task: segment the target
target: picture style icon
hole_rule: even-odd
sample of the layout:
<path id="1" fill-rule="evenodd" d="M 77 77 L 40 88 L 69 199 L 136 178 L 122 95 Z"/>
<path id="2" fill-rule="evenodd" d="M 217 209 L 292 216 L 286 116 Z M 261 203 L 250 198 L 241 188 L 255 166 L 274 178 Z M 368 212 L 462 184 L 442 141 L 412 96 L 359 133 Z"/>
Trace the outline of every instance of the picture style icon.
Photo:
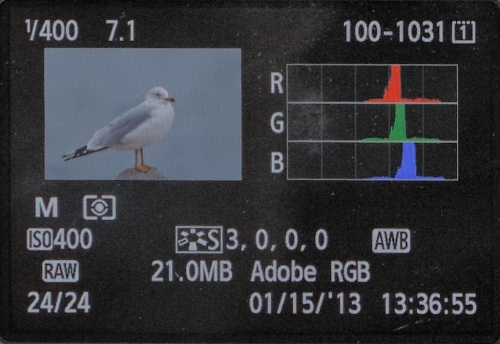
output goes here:
<path id="1" fill-rule="evenodd" d="M 206 253 L 223 253 L 222 244 L 222 227 L 218 226 L 176 226 L 176 253 L 183 253 L 187 254 L 192 253 L 199 253 L 197 254 Z"/>
<path id="2" fill-rule="evenodd" d="M 112 195 L 102 195 L 100 198 L 96 195 L 86 195 L 83 199 L 83 216 L 85 220 L 96 220 L 100 219 L 105 220 L 116 220 L 116 197 Z"/>

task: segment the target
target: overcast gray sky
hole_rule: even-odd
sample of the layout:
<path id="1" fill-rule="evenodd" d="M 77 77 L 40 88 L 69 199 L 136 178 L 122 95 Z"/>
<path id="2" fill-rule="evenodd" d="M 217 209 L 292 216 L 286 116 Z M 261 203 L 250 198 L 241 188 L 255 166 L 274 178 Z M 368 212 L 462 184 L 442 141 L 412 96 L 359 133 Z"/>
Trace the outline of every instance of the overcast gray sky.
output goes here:
<path id="1" fill-rule="evenodd" d="M 143 49 L 45 48 L 45 161 L 46 179 L 64 180 L 114 180 L 123 169 L 134 167 L 134 151 L 110 151 L 98 153 L 63 162 L 62 155 L 85 145 L 97 130 L 105 126 L 123 112 L 141 103 L 149 89 L 156 86 L 164 87 L 175 100 L 173 104 L 175 115 L 173 126 L 163 139 L 144 148 L 145 163 L 156 168 L 170 180 L 241 180 L 241 51 L 237 49 Z"/>

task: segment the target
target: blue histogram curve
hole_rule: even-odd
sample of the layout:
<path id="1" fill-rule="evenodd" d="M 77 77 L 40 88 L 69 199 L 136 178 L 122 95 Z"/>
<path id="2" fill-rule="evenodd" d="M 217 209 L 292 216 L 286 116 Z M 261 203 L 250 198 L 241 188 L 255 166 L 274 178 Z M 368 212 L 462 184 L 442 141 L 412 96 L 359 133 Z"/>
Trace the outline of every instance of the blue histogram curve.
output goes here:
<path id="1" fill-rule="evenodd" d="M 444 180 L 445 178 L 441 176 L 432 177 L 423 177 L 417 175 L 416 152 L 416 148 L 415 143 L 411 142 L 403 142 L 402 145 L 402 155 L 401 164 L 396 173 L 394 177 L 389 177 L 379 176 L 373 177 L 370 179 L 379 180 Z"/>

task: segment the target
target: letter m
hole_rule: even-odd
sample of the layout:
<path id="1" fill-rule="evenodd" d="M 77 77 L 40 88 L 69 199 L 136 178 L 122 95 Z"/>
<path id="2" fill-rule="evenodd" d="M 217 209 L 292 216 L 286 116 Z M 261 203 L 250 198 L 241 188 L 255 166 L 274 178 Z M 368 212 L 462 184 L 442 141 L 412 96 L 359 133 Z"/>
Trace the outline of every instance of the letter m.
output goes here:
<path id="1" fill-rule="evenodd" d="M 45 217 L 53 217 L 57 218 L 58 216 L 58 198 L 56 197 L 51 197 L 48 203 L 48 206 L 46 206 L 44 201 L 42 197 L 36 197 L 35 200 L 35 213 L 36 217 L 41 217 L 41 213 Z"/>

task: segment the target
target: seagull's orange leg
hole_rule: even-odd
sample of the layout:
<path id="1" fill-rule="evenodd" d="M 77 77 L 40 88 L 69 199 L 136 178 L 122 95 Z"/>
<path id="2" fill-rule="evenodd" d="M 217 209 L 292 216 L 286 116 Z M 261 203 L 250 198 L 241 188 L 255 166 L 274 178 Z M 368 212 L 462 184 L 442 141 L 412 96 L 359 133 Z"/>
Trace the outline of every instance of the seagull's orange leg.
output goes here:
<path id="1" fill-rule="evenodd" d="M 140 149 L 136 149 L 135 152 L 135 166 L 134 166 L 137 171 L 145 173 L 151 169 L 152 168 L 144 164 L 143 150 L 142 148 Z M 139 166 L 138 162 L 138 154 L 140 151 L 140 154 L 141 162 Z"/>

